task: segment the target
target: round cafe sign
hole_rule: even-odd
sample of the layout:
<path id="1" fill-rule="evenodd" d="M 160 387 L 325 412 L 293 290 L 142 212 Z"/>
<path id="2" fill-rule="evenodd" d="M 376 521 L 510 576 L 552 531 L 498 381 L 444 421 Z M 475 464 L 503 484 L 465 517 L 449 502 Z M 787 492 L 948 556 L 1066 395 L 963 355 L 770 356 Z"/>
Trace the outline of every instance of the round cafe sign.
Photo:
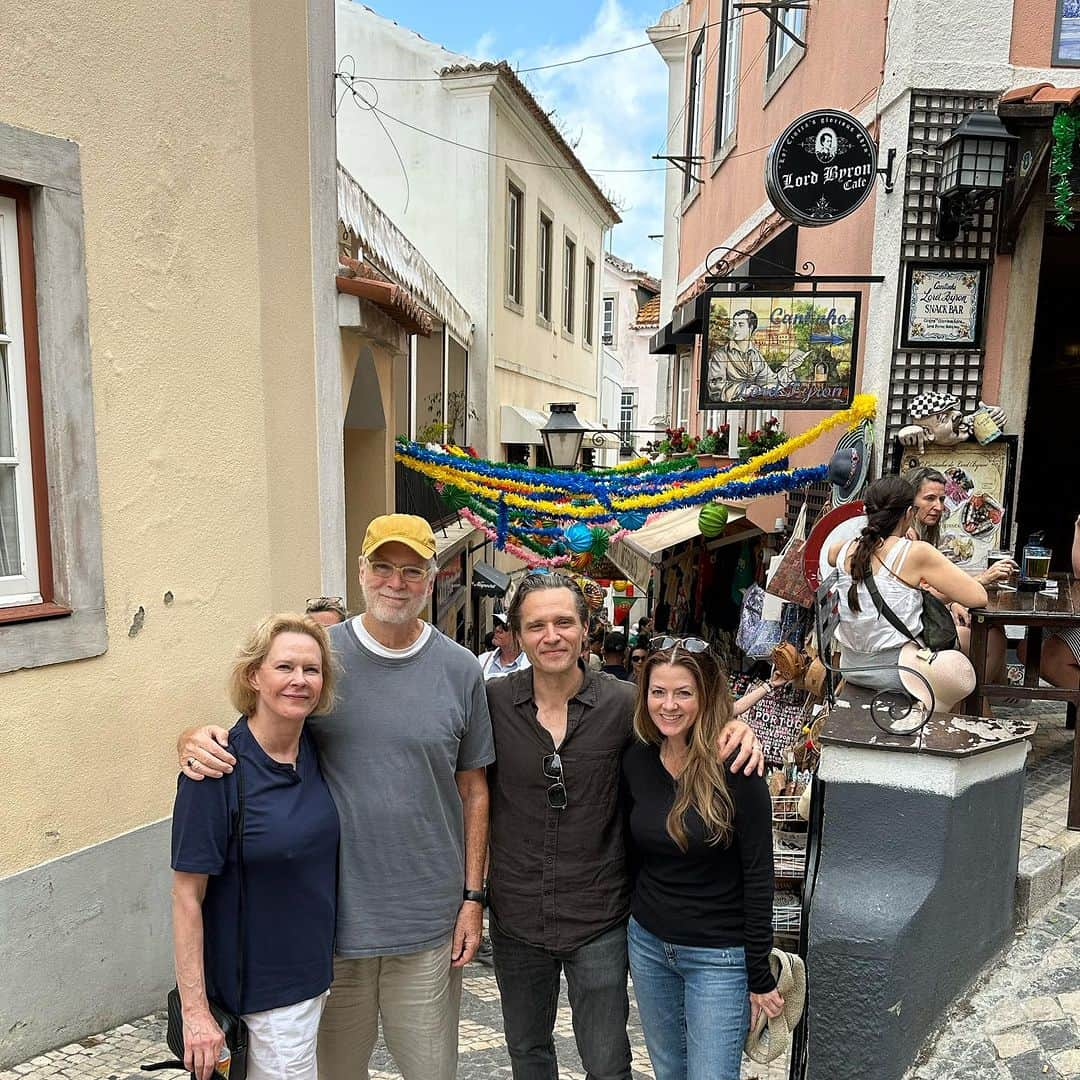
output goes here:
<path id="1" fill-rule="evenodd" d="M 817 110 L 800 116 L 786 128 L 773 144 L 766 159 L 765 186 L 772 205 L 786 218 L 800 225 L 816 227 L 830 224 L 854 212 L 870 195 L 877 173 L 877 154 L 876 145 L 866 127 L 848 113 L 837 110 Z"/>

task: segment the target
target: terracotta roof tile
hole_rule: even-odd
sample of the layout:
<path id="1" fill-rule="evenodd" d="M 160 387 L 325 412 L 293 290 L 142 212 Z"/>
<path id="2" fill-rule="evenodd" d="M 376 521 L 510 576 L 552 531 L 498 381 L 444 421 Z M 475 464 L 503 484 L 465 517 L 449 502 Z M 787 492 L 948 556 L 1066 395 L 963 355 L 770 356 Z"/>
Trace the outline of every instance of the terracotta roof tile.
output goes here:
<path id="1" fill-rule="evenodd" d="M 618 212 L 594 179 L 578 158 L 543 108 L 506 61 L 449 66 L 442 69 L 439 75 L 451 78 L 479 74 L 495 74 L 502 78 L 524 105 L 590 190 L 602 208 L 611 216 L 613 225 L 622 221 Z"/>
<path id="2" fill-rule="evenodd" d="M 1015 88 L 1006 92 L 1001 99 L 1001 104 L 1058 104 L 1064 107 L 1072 107 L 1080 98 L 1080 87 L 1055 87 L 1051 84 L 1045 82 L 1023 87 Z"/>
<path id="3" fill-rule="evenodd" d="M 387 280 L 384 275 L 367 263 L 341 254 L 338 258 L 342 268 L 336 279 L 337 291 L 371 301 L 381 308 L 408 333 L 430 337 L 433 327 L 431 316 L 412 296 L 406 289 Z"/>
<path id="4" fill-rule="evenodd" d="M 636 319 L 633 325 L 638 328 L 658 328 L 660 323 L 660 310 L 661 304 L 659 295 L 652 297 L 638 308 Z"/>

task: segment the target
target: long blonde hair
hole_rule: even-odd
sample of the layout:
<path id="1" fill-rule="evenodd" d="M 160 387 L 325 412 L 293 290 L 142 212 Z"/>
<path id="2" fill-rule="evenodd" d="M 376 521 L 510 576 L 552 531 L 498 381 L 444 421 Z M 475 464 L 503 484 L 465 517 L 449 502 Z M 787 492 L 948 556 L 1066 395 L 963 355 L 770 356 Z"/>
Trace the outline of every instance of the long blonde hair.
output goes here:
<path id="1" fill-rule="evenodd" d="M 676 795 L 666 822 L 667 832 L 683 853 L 688 847 L 685 816 L 692 807 L 704 821 L 707 844 L 729 846 L 733 833 L 734 805 L 726 783 L 724 763 L 718 759 L 717 748 L 720 732 L 732 716 L 731 696 L 723 670 L 711 652 L 691 653 L 677 645 L 671 648 L 652 653 L 646 660 L 638 680 L 638 692 L 634 716 L 634 730 L 638 739 L 647 744 L 661 745 L 664 738 L 655 725 L 648 711 L 648 697 L 653 671 L 663 663 L 681 667 L 688 671 L 694 683 L 699 704 L 698 716 L 688 732 L 688 759 L 676 782 Z"/>

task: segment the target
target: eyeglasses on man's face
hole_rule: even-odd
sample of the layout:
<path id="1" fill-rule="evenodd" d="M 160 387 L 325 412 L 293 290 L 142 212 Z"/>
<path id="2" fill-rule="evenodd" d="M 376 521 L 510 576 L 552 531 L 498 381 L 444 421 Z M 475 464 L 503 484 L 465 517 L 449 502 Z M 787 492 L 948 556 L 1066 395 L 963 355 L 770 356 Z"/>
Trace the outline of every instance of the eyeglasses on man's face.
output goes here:
<path id="1" fill-rule="evenodd" d="M 564 810 L 567 806 L 567 793 L 564 781 L 562 764 L 560 754 L 556 752 L 543 758 L 543 773 L 546 778 L 556 781 L 547 788 L 546 795 L 548 806 L 553 809 Z"/>
<path id="2" fill-rule="evenodd" d="M 369 560 L 366 565 L 374 576 L 379 579 L 386 580 L 392 578 L 395 572 L 399 572 L 406 583 L 417 584 L 425 580 L 429 573 L 428 567 L 415 564 L 397 564 L 382 560 Z"/>

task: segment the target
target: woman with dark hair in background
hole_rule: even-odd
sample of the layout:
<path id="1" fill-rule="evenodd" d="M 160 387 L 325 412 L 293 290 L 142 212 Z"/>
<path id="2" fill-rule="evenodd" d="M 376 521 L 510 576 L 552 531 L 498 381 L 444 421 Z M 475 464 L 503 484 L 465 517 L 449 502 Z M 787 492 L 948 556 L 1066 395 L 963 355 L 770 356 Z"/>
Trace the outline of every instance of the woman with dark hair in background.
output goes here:
<path id="1" fill-rule="evenodd" d="M 837 631 L 843 674 L 851 683 L 875 689 L 902 690 L 899 667 L 900 650 L 912 640 L 878 611 L 865 581 L 872 577 L 882 600 L 916 639 L 922 634 L 923 585 L 929 586 L 946 600 L 972 607 L 986 605 L 987 595 L 984 586 L 958 568 L 930 543 L 906 537 L 915 517 L 914 490 L 905 479 L 888 475 L 868 485 L 864 497 L 868 523 L 857 539 L 835 543 L 828 549 L 828 564 L 838 568 L 840 624 Z"/>

